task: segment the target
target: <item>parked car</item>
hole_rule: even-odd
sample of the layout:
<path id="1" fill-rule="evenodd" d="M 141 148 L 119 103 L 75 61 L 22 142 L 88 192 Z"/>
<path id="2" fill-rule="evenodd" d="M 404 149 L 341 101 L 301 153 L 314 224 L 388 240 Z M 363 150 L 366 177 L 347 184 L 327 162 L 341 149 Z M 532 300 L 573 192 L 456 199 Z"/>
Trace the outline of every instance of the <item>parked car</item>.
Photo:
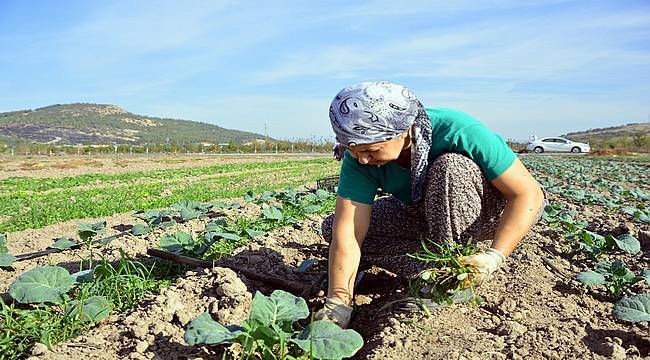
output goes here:
<path id="1" fill-rule="evenodd" d="M 526 146 L 527 151 L 531 151 L 536 153 L 551 152 L 560 152 L 583 153 L 588 153 L 590 150 L 590 145 L 585 143 L 575 142 L 559 137 L 546 137 L 540 139 L 528 142 Z"/>

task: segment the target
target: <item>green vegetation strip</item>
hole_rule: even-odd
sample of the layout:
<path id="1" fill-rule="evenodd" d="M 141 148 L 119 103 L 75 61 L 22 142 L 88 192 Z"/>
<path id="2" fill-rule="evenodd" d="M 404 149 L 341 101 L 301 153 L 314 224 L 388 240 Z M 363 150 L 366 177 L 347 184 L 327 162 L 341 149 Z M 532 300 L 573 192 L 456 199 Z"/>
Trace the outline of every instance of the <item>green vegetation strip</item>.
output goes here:
<path id="1" fill-rule="evenodd" d="M 39 178 L 17 177 L 0 180 L 0 193 L 19 192 L 19 191 L 32 192 L 36 192 L 45 191 L 53 189 L 65 189 L 87 185 L 93 185 L 105 183 L 121 183 L 135 181 L 140 181 L 148 179 L 153 181 L 163 179 L 177 179 L 192 176 L 210 175 L 238 171 L 257 169 L 263 169 L 282 168 L 288 166 L 313 163 L 328 164 L 333 162 L 328 159 L 319 159 L 317 160 L 300 160 L 222 164 L 203 167 L 176 169 L 170 169 L 142 172 L 133 172 L 109 175 L 97 174 L 89 174 L 69 177 L 57 178 Z"/>
<path id="2" fill-rule="evenodd" d="M 34 194 L 30 196 L 18 194 L 0 196 L 0 218 L 7 217 L 0 225 L 0 233 L 41 227 L 73 219 L 107 216 L 128 211 L 167 207 L 181 200 L 188 199 L 200 202 L 223 198 L 240 197 L 249 190 L 256 191 L 302 185 L 337 172 L 340 164 L 327 160 L 298 161 L 301 166 L 295 166 L 295 162 L 286 162 L 272 163 L 270 167 L 253 167 L 246 171 L 240 167 L 230 169 L 239 172 L 233 176 L 223 176 L 216 178 L 201 179 L 191 182 L 168 185 L 169 178 L 161 175 L 155 182 L 138 184 L 132 186 L 115 188 L 101 187 L 82 190 L 71 189 L 45 194 Z M 165 191 L 172 191 L 170 196 L 163 195 Z M 198 169 L 186 169 L 199 173 Z"/>

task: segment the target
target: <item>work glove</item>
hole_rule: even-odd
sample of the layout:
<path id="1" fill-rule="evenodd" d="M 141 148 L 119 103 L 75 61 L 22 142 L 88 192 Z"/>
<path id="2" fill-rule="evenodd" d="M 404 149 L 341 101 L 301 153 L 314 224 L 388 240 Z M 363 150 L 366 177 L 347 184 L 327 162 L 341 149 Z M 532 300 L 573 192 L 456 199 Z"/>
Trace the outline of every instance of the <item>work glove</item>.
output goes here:
<path id="1" fill-rule="evenodd" d="M 492 248 L 491 249 L 473 255 L 461 257 L 457 260 L 462 264 L 474 266 L 478 271 L 479 273 L 476 277 L 477 285 L 484 281 L 505 262 L 506 257 L 497 250 Z"/>
<path id="2" fill-rule="evenodd" d="M 346 328 L 350 321 L 352 311 L 352 307 L 346 304 L 337 298 L 333 298 L 327 297 L 324 307 L 315 314 L 315 320 L 327 320 L 333 322 L 337 324 L 342 328 Z"/>

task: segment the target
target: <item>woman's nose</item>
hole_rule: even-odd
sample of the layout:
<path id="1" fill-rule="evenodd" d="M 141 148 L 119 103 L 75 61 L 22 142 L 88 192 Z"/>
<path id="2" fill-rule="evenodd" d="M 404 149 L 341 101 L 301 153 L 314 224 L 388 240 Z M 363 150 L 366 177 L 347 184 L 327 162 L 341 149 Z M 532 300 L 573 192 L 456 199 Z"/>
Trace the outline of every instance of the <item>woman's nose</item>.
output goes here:
<path id="1" fill-rule="evenodd" d="M 359 153 L 358 158 L 359 163 L 364 165 L 369 163 L 370 158 L 369 155 L 361 154 L 360 155 Z"/>

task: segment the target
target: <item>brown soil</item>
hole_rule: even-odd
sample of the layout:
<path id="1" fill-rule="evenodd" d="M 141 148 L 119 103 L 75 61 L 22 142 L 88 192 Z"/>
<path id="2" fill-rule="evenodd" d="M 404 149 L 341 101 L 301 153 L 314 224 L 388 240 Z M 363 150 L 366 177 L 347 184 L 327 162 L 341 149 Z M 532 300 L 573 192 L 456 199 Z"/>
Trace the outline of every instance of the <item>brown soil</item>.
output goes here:
<path id="1" fill-rule="evenodd" d="M 565 242 L 554 229 L 540 222 L 529 234 L 493 278 L 477 290 L 484 300 L 482 305 L 459 304 L 432 311 L 430 317 L 422 312 L 406 312 L 391 308 L 380 311 L 388 302 L 402 298 L 406 293 L 406 282 L 374 266 L 365 276 L 357 290 L 352 327 L 363 335 L 366 344 L 354 359 L 629 359 L 650 358 L 650 327 L 646 321 L 635 325 L 616 320 L 611 313 L 614 299 L 601 290 L 587 289 L 574 280 L 576 274 L 587 269 L 585 256 L 567 254 Z M 223 347 L 188 347 L 181 338 L 188 323 L 205 310 L 217 320 L 227 324 L 237 324 L 248 315 L 252 293 L 258 290 L 268 294 L 272 289 L 218 266 L 211 270 L 190 271 L 169 288 L 146 298 L 137 308 L 124 314 L 113 315 L 104 323 L 82 336 L 48 350 L 41 346 L 35 347 L 32 359 L 180 359 L 222 358 Z M 327 247 L 318 233 L 321 217 L 312 216 L 295 226 L 276 230 L 238 250 L 235 256 L 222 262 L 308 284 L 316 282 L 326 270 Z M 591 231 L 616 234 L 631 233 L 642 241 L 642 254 L 634 256 L 617 254 L 610 258 L 622 258 L 634 272 L 650 267 L 650 234 L 648 225 L 633 223 L 621 214 L 609 214 L 599 207 L 573 204 L 550 193 L 552 203 L 563 202 L 589 220 Z M 76 220 L 36 230 L 30 230 L 9 234 L 10 249 L 13 253 L 42 249 L 58 236 L 75 234 Z M 75 258 L 84 254 L 83 250 L 48 255 L 44 258 L 17 264 L 15 272 L 0 272 L 4 288 L 18 274 L 38 264 L 60 264 L 74 269 Z M 130 254 L 143 254 L 147 248 L 156 246 L 161 230 L 142 238 L 126 237 L 114 241 L 105 251 L 108 256 L 117 257 L 117 248 L 123 248 Z M 134 221 L 126 214 L 108 218 L 111 233 Z M 200 231 L 208 220 L 196 220 L 180 225 L 180 229 Z M 307 258 L 317 259 L 317 264 L 305 273 L 298 273 L 295 268 Z M 260 210 L 250 204 L 242 210 L 251 216 Z M 308 302 L 316 310 L 324 299 L 314 298 Z M 638 285 L 637 291 L 648 291 L 648 285 Z"/>
<path id="2" fill-rule="evenodd" d="M 113 174 L 129 172 L 184 168 L 207 166 L 217 164 L 266 161 L 280 161 L 290 159 L 311 159 L 326 156 L 330 154 L 299 155 L 285 155 L 281 154 L 257 155 L 198 155 L 194 154 L 184 155 L 162 155 L 158 154 L 146 155 L 127 155 L 121 154 L 117 156 L 17 156 L 13 157 L 0 155 L 0 180 L 12 177 L 34 177 L 38 178 L 55 177 L 63 177 L 94 173 Z"/>

